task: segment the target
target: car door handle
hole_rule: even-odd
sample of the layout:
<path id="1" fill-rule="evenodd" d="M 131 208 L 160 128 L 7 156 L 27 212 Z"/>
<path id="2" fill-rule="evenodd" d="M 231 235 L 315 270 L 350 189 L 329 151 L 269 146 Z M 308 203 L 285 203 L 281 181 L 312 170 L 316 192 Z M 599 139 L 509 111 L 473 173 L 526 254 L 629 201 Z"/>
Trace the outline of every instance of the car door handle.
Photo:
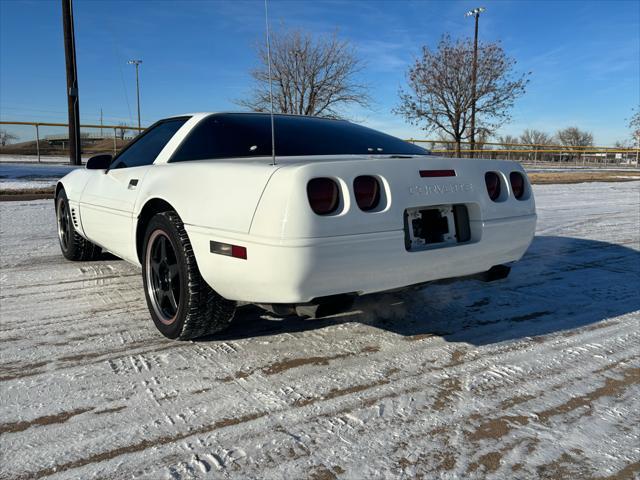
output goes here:
<path id="1" fill-rule="evenodd" d="M 132 179 L 129 181 L 128 188 L 129 190 L 135 189 L 138 183 L 138 179 Z"/>

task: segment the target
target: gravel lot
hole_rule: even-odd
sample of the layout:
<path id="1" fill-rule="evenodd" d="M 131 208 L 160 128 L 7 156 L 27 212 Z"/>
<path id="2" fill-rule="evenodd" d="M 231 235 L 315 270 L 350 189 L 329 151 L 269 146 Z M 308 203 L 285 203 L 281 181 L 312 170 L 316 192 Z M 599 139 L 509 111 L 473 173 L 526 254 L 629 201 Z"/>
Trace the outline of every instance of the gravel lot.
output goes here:
<path id="1" fill-rule="evenodd" d="M 472 281 L 428 287 L 421 291 L 363 299 L 352 313 L 321 320 L 275 319 L 252 307 L 242 307 L 230 331 L 221 336 L 184 344 L 163 339 L 155 330 L 145 307 L 140 270 L 112 257 L 86 264 L 64 261 L 56 242 L 53 201 L 0 203 L 0 361 L 0 479 L 239 478 L 328 479 L 391 478 L 639 478 L 640 469 L 640 182 L 535 186 L 540 224 L 532 247 L 507 280 L 489 284 Z"/>

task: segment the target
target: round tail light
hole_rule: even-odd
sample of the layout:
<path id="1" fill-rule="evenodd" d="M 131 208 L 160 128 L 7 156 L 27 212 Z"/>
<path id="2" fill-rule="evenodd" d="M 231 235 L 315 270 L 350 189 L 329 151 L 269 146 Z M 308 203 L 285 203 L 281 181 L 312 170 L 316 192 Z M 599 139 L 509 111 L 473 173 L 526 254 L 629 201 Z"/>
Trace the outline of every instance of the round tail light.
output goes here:
<path id="1" fill-rule="evenodd" d="M 378 205 L 380 201 L 380 186 L 378 181 L 375 177 L 369 176 L 359 176 L 355 178 L 353 185 L 356 201 L 360 209 L 364 211 L 369 211 L 375 209 Z"/>
<path id="2" fill-rule="evenodd" d="M 498 174 L 494 172 L 487 172 L 485 175 L 485 181 L 488 194 L 491 200 L 496 201 L 500 197 L 501 191 L 501 185 L 500 178 Z"/>
<path id="3" fill-rule="evenodd" d="M 524 178 L 522 174 L 518 172 L 510 172 L 510 181 L 513 193 L 516 199 L 521 199 L 525 192 L 525 182 Z"/>
<path id="4" fill-rule="evenodd" d="M 313 211 L 319 215 L 327 215 L 332 213 L 338 208 L 339 202 L 339 191 L 338 186 L 334 180 L 327 178 L 314 178 L 307 183 L 307 192 L 309 203 Z"/>

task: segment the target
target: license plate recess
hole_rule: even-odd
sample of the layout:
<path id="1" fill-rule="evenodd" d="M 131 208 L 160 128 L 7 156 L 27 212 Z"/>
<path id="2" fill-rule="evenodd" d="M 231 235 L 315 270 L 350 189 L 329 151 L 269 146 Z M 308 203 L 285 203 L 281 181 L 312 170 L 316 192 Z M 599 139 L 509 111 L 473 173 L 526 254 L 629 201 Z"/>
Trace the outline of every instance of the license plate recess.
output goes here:
<path id="1" fill-rule="evenodd" d="M 408 251 L 418 251 L 427 249 L 440 248 L 468 242 L 471 238 L 468 209 L 465 204 L 455 204 L 453 205 L 442 205 L 410 208 L 405 210 L 404 215 L 405 237 L 405 246 Z"/>

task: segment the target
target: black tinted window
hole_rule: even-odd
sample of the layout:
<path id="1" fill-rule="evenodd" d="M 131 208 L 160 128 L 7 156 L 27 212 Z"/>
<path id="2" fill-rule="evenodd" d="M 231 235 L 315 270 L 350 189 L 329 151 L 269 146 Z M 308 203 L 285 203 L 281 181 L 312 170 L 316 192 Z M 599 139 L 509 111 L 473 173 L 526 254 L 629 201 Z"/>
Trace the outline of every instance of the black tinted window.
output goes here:
<path id="1" fill-rule="evenodd" d="M 147 165 L 152 164 L 160 152 L 182 125 L 186 122 L 188 118 L 177 118 L 160 122 L 144 132 L 130 145 L 119 154 L 110 168 L 123 168 Z"/>
<path id="2" fill-rule="evenodd" d="M 419 147 L 378 131 L 350 123 L 346 121 L 283 115 L 275 115 L 275 143 L 277 156 L 360 154 L 379 154 L 424 155 L 427 151 Z M 216 114 L 200 122 L 184 141 L 172 158 L 171 162 L 213 158 L 263 156 L 271 156 L 271 122 L 269 114 Z"/>

